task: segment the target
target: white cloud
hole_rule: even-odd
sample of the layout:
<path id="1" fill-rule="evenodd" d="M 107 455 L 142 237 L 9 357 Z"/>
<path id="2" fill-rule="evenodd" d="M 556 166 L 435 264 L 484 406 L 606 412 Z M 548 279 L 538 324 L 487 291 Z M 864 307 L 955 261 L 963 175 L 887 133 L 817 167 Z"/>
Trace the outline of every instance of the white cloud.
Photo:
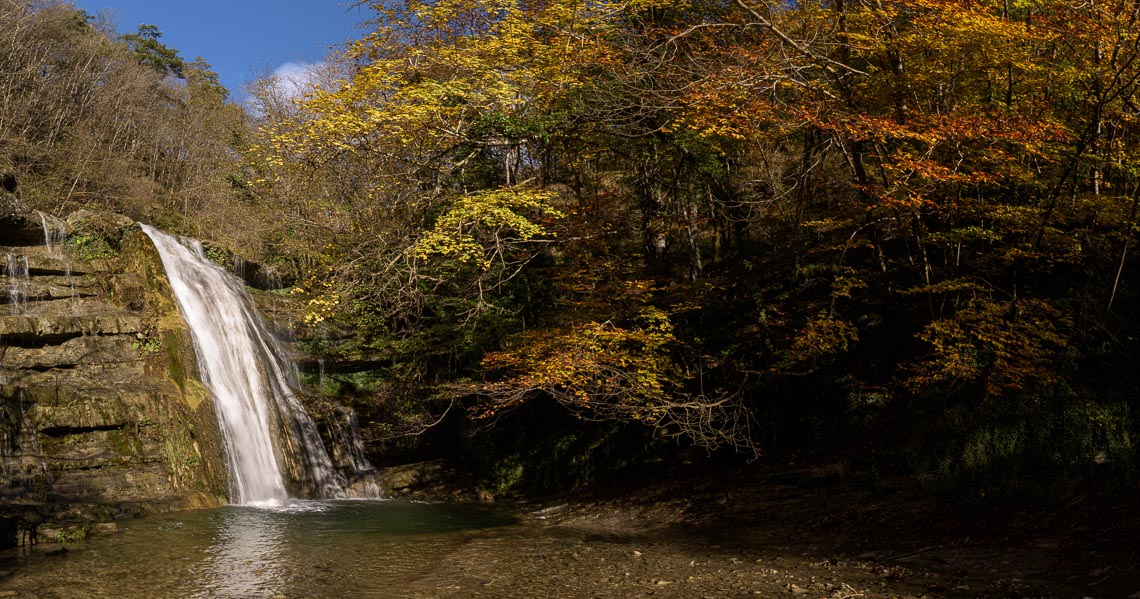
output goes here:
<path id="1" fill-rule="evenodd" d="M 306 93 L 316 88 L 328 86 L 333 79 L 333 69 L 328 62 L 287 62 L 266 73 L 247 85 L 242 103 L 247 112 L 258 117 L 268 114 L 288 114 L 294 109 L 292 101 L 300 98 Z"/>
<path id="2" fill-rule="evenodd" d="M 295 62 L 287 62 L 277 67 L 273 72 L 275 87 L 282 96 L 290 98 L 299 97 L 312 88 L 319 85 L 323 74 L 327 69 L 326 63 L 322 62 L 313 63 Z"/>

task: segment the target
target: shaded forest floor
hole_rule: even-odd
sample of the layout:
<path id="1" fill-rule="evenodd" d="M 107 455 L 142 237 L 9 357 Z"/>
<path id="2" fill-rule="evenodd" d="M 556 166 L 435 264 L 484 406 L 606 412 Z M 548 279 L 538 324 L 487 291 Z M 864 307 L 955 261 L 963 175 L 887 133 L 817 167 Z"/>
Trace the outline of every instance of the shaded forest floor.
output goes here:
<path id="1" fill-rule="evenodd" d="M 1075 489 L 1046 504 L 976 507 L 937 497 L 911 479 L 880 480 L 874 485 L 843 479 L 810 467 L 750 467 L 680 475 L 664 482 L 570 498 L 533 509 L 517 533 L 475 539 L 449 556 L 435 573 L 413 585 L 413 596 L 527 596 L 541 589 L 556 597 L 704 597 L 791 596 L 840 598 L 879 597 L 1140 597 L 1140 504 L 1135 497 L 1107 496 Z"/>

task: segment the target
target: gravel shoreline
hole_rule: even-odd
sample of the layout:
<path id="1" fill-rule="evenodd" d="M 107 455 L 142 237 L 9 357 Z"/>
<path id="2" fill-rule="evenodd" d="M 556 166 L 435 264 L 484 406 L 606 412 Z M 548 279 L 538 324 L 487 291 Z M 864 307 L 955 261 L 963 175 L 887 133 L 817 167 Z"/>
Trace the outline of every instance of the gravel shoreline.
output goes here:
<path id="1" fill-rule="evenodd" d="M 516 531 L 474 538 L 449 555 L 431 575 L 417 581 L 409 596 L 418 597 L 597 597 L 797 597 L 843 599 L 864 598 L 975 597 L 1140 597 L 1140 528 L 1134 496 L 1111 501 L 1079 493 L 1044 506 L 970 507 L 934 496 L 909 478 L 869 483 L 821 474 L 821 469 L 792 467 L 750 468 L 679 477 L 635 490 L 619 490 L 607 496 L 571 497 L 529 510 Z"/>

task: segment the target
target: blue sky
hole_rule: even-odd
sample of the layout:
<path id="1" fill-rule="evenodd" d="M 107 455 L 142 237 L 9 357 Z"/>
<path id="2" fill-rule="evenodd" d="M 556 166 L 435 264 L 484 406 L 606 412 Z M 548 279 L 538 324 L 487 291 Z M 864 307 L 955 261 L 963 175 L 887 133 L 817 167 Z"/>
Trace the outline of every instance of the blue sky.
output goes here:
<path id="1" fill-rule="evenodd" d="M 105 9 L 112 12 L 112 21 L 119 32 L 134 32 L 141 23 L 156 25 L 163 34 L 162 42 L 175 49 L 188 61 L 200 55 L 215 68 L 223 84 L 231 90 L 233 97 L 240 99 L 244 83 L 268 71 L 288 75 L 303 70 L 304 65 L 318 62 L 327 54 L 329 46 L 360 37 L 364 31 L 356 25 L 372 15 L 360 9 L 349 9 L 350 0 L 73 0 L 73 4 L 94 15 Z"/>

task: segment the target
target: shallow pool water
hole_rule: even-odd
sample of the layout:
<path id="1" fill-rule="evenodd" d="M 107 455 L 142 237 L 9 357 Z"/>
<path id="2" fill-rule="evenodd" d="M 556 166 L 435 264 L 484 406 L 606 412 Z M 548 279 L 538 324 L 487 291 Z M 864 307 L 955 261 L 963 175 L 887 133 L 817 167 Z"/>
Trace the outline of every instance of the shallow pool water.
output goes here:
<path id="1" fill-rule="evenodd" d="M 505 512 L 478 505 L 429 504 L 394 501 L 336 501 L 332 502 L 298 502 L 270 508 L 234 507 L 154 516 L 120 522 L 120 532 L 61 549 L 57 546 L 39 546 L 31 550 L 11 551 L 0 557 L 0 593 L 17 597 L 275 597 L 398 597 L 418 579 L 436 570 L 440 559 L 484 530 L 511 525 L 516 520 Z"/>

